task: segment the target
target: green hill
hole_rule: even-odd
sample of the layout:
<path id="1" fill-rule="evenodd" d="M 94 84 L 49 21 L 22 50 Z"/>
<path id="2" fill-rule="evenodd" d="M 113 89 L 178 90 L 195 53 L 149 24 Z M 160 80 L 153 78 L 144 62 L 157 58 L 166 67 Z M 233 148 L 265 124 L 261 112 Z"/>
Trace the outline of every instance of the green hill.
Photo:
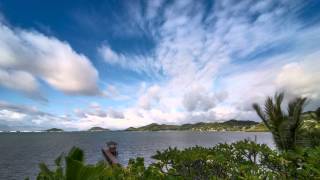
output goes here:
<path id="1" fill-rule="evenodd" d="M 53 128 L 45 130 L 47 132 L 63 132 L 63 129 L 56 128 Z"/>
<path id="2" fill-rule="evenodd" d="M 125 130 L 127 131 L 164 131 L 168 130 L 175 131 L 244 131 L 251 128 L 251 127 L 259 124 L 259 123 L 252 121 L 229 120 L 224 122 L 206 123 L 202 122 L 194 124 L 173 125 L 160 124 L 154 123 L 144 126 L 136 128 L 132 127 L 131 127 Z"/>
<path id="3" fill-rule="evenodd" d="M 250 128 L 245 131 L 247 132 L 264 132 L 269 131 L 265 125 L 263 124 L 265 123 L 260 123 L 256 125 L 254 125 Z"/>
<path id="4" fill-rule="evenodd" d="M 99 127 L 93 127 L 88 130 L 89 131 L 108 131 L 110 130 L 105 128 Z"/>
<path id="5" fill-rule="evenodd" d="M 136 128 L 132 127 L 125 130 L 127 131 L 166 131 L 170 130 L 171 131 L 236 131 L 259 132 L 264 132 L 269 131 L 262 122 L 260 123 L 253 121 L 245 120 L 235 120 L 233 119 L 228 121 L 222 122 L 215 122 L 209 123 L 201 122 L 193 124 L 172 125 L 162 124 L 153 123 L 148 125 Z M 320 128 L 319 121 L 320 123 L 320 107 L 315 111 L 308 111 L 303 113 L 302 116 L 304 120 L 303 124 L 304 128 Z"/>

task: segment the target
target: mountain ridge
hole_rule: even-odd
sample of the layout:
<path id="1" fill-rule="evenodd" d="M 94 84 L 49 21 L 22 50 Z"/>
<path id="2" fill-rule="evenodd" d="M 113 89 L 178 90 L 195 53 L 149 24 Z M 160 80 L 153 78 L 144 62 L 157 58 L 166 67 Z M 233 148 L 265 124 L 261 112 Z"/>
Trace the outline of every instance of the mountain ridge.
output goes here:
<path id="1" fill-rule="evenodd" d="M 92 127 L 86 131 L 110 131 L 110 129 L 100 127 L 96 126 L 94 127 Z"/>
<path id="2" fill-rule="evenodd" d="M 175 125 L 161 124 L 153 123 L 148 125 L 135 128 L 134 127 L 130 127 L 124 130 L 127 131 L 191 131 L 239 131 L 243 131 L 251 129 L 253 131 L 254 127 L 260 124 L 260 123 L 254 121 L 246 120 L 238 120 L 232 119 L 227 121 L 221 122 L 201 122 L 192 124 L 188 123 L 189 124 Z"/>
<path id="3" fill-rule="evenodd" d="M 55 128 L 51 128 L 44 131 L 49 132 L 63 132 L 64 130 L 63 129 Z"/>

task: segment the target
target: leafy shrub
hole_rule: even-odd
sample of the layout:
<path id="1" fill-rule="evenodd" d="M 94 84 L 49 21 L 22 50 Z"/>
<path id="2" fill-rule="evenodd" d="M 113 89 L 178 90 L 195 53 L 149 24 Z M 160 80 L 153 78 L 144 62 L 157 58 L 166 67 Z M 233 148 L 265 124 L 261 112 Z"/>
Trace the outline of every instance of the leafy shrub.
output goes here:
<path id="1" fill-rule="evenodd" d="M 94 179 L 105 180 L 127 179 L 131 180 L 142 179 L 149 179 L 153 180 L 160 179 L 315 179 L 320 178 L 320 146 L 313 148 L 303 148 L 293 151 L 279 152 L 271 149 L 264 144 L 257 144 L 254 142 L 245 140 L 229 144 L 220 144 L 211 148 L 206 148 L 198 146 L 180 150 L 176 148 L 169 148 L 161 152 L 159 151 L 152 157 L 157 161 L 146 168 L 143 158 L 131 159 L 126 167 L 122 167 L 118 165 L 111 166 L 103 162 L 100 162 L 94 165 L 87 165 L 84 161 L 84 154 L 82 150 L 78 148 L 73 148 L 66 157 L 60 156 L 55 160 L 56 168 L 51 170 L 43 163 L 39 164 L 40 170 L 37 180 L 90 180 Z M 65 163 L 62 163 L 63 158 Z"/>

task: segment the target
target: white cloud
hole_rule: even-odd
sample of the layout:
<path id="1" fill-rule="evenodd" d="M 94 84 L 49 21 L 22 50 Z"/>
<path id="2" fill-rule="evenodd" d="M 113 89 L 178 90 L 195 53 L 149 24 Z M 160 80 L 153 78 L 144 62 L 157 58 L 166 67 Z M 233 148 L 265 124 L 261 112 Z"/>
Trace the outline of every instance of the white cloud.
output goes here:
<path id="1" fill-rule="evenodd" d="M 110 46 L 106 45 L 102 45 L 97 49 L 98 53 L 106 63 L 113 65 L 117 65 L 125 69 L 127 69 L 135 71 L 141 73 L 146 73 L 150 75 L 158 76 L 157 72 L 157 62 L 154 61 L 154 59 L 143 55 L 132 55 L 119 53 L 114 51 Z"/>
<path id="2" fill-rule="evenodd" d="M 25 118 L 26 116 L 27 115 L 19 112 L 16 112 L 5 109 L 1 110 L 0 111 L 0 119 L 8 121 L 22 121 L 24 117 Z"/>
<path id="3" fill-rule="evenodd" d="M 150 73 L 150 77 L 156 74 L 161 77 L 161 81 L 147 85 L 137 99 L 137 106 L 130 109 L 143 117 L 147 123 L 149 117 L 155 122 L 168 122 L 175 123 L 179 122 L 212 121 L 231 118 L 242 119 L 257 119 L 251 108 L 251 103 L 263 101 L 267 95 L 271 95 L 276 91 L 281 89 L 312 97 L 318 97 L 319 88 L 317 75 L 319 71 L 315 68 L 312 72 L 310 67 L 318 67 L 315 60 L 309 62 L 308 68 L 298 63 L 300 67 L 291 67 L 307 55 L 318 51 L 319 47 L 316 42 L 319 38 L 319 28 L 309 29 L 303 29 L 304 24 L 296 19 L 294 10 L 298 11 L 301 6 L 296 6 L 298 2 L 280 1 L 223 0 L 214 2 L 212 9 L 206 9 L 200 1 L 178 1 L 165 5 L 161 3 L 147 6 L 149 10 L 154 8 L 156 15 L 150 13 L 145 19 L 139 18 L 139 24 L 147 24 L 151 31 L 157 44 L 150 56 L 136 56 L 131 54 L 117 53 L 108 46 L 104 53 L 100 51 L 100 53 L 109 64 L 116 64 L 139 73 L 143 72 Z M 273 56 L 272 47 L 279 51 L 288 44 L 292 45 L 291 50 L 283 55 Z M 157 87 L 155 93 L 148 92 L 155 87 Z M 162 21 L 160 27 L 153 22 Z M 108 62 L 108 58 L 119 60 Z M 157 11 L 161 5 L 162 14 Z M 300 80 L 294 81 L 299 76 Z M 157 117 L 152 116 L 157 113 Z"/>
<path id="4" fill-rule="evenodd" d="M 119 119 L 124 119 L 125 118 L 124 114 L 120 111 L 115 110 L 111 108 L 109 108 L 107 112 L 107 113 L 110 118 Z"/>
<path id="5" fill-rule="evenodd" d="M 4 78 L 5 72 L 18 77 L 14 77 L 14 81 L 10 82 L 10 84 L 1 81 L 1 85 L 28 93 L 38 91 L 36 84 L 36 78 L 42 79 L 52 87 L 67 94 L 73 94 L 96 95 L 100 93 L 97 85 L 98 77 L 98 72 L 93 66 L 88 58 L 82 54 L 79 54 L 72 49 L 68 43 L 59 40 L 53 37 L 48 37 L 38 32 L 19 29 L 14 30 L 1 23 L 0 26 L 0 69 L 2 73 L 2 78 Z M 30 85 L 25 84 L 30 81 Z M 7 72 L 9 68 L 11 72 Z M 25 82 L 22 80 L 28 80 Z"/>
<path id="6" fill-rule="evenodd" d="M 101 95 L 106 98 L 113 100 L 123 101 L 124 100 L 129 100 L 130 98 L 129 96 L 124 94 L 120 92 L 119 91 L 117 87 L 113 85 L 107 85 L 106 89 L 102 91 Z"/>
<path id="7" fill-rule="evenodd" d="M 272 58 L 264 63 L 254 65 L 250 64 L 250 69 L 247 70 L 243 67 L 239 67 L 240 73 L 239 71 L 235 71 L 224 79 L 223 85 L 226 91 L 228 91 L 228 97 L 227 102 L 230 108 L 236 108 L 237 113 L 241 113 L 234 117 L 253 118 L 257 118 L 252 111 L 251 106 L 253 102 L 263 103 L 266 96 L 272 96 L 277 91 L 286 91 L 286 100 L 299 96 L 303 96 L 308 97 L 311 101 L 311 106 L 307 106 L 307 109 L 311 108 L 311 110 L 320 105 L 320 82 L 318 66 L 316 65 L 320 63 L 320 55 L 318 51 L 304 56 L 293 56 L 290 54 L 276 58 Z"/>
<path id="8" fill-rule="evenodd" d="M 130 98 L 136 101 L 121 108 L 107 108 L 97 104 L 93 104 L 86 109 L 75 109 L 75 115 L 79 116 L 79 121 L 61 121 L 63 125 L 86 129 L 93 126 L 98 126 L 117 129 L 132 126 L 136 127 L 154 122 L 176 124 L 190 122 L 226 120 L 231 118 L 256 120 L 257 118 L 251 108 L 253 102 L 262 102 L 267 95 L 271 95 L 278 90 L 286 90 L 290 95 L 306 95 L 319 103 L 319 63 L 319 28 L 315 27 L 310 28 L 296 18 L 296 14 L 300 7 L 294 5 L 298 2 L 286 1 L 277 1 L 227 0 L 215 1 L 211 9 L 207 9 L 201 1 L 190 1 L 186 0 L 167 3 L 152 1 L 148 2 L 145 10 L 137 4 L 128 3 L 129 8 L 128 13 L 132 18 L 127 27 L 122 25 L 119 29 L 130 32 L 139 29 L 131 34 L 141 34 L 140 30 L 150 32 L 156 44 L 149 55 L 145 55 L 115 51 L 112 46 L 102 44 L 96 49 L 106 63 L 152 77 L 156 79 L 133 88 L 138 92 L 134 95 L 130 94 Z M 80 92 L 86 94 L 96 92 L 97 73 L 86 57 L 73 51 L 69 45 L 54 38 L 50 38 L 34 32 L 21 30 L 14 31 L 2 25 L 0 37 L 3 43 L 0 42 L 0 50 L 5 49 L 0 55 L 0 66 L 4 72 L 9 73 L 6 68 L 13 67 L 15 71 L 21 71 L 29 73 L 33 77 L 42 79 L 52 86 L 67 93 Z M 106 97 L 118 96 L 120 91 L 114 86 L 108 86 L 102 94 Z M 67 63 L 57 62 L 53 64 L 47 59 L 57 59 L 72 59 Z M 82 67 L 81 75 L 75 71 L 80 68 L 69 69 L 76 66 Z M 60 74 L 72 80 L 60 81 Z M 44 59 L 44 67 L 39 62 L 39 58 Z M 48 51 L 57 48 L 61 53 Z M 44 68 L 58 66 L 56 70 Z M 37 59 L 32 63 L 28 63 L 30 59 Z M 84 84 L 77 82 L 84 78 Z M 90 76 L 83 77 L 84 73 Z M 116 31 L 122 35 L 122 31 Z M 140 13 L 145 12 L 145 16 Z M 86 82 L 95 82 L 91 84 Z"/>
<path id="9" fill-rule="evenodd" d="M 0 124 L 5 123 L 7 129 L 16 130 L 43 130 L 48 128 L 57 127 L 63 128 L 65 129 L 69 129 L 73 128 L 74 123 L 70 117 L 54 115 L 53 114 L 41 111 L 36 108 L 25 105 L 21 105 L 13 104 L 6 102 L 0 101 Z"/>
<path id="10" fill-rule="evenodd" d="M 28 95 L 32 95 L 38 91 L 38 85 L 37 81 L 35 77 L 29 73 L 24 71 L 8 71 L 0 69 L 0 84 L 5 87 L 7 88 L 14 89 L 16 90 L 25 92 Z"/>
<path id="11" fill-rule="evenodd" d="M 107 63 L 113 64 L 117 64 L 117 63 L 121 64 L 122 63 L 118 61 L 122 61 L 122 59 L 121 55 L 119 55 L 115 52 L 108 46 L 104 45 L 102 45 L 102 46 L 98 48 L 98 51 Z"/>
<path id="12" fill-rule="evenodd" d="M 204 88 L 203 90 L 201 87 L 195 87 L 197 88 L 193 88 L 188 92 L 184 95 L 183 102 L 185 108 L 189 111 L 207 111 L 215 106 L 216 100 L 216 99 L 213 94 L 214 93 L 206 92 Z"/>
<path id="13" fill-rule="evenodd" d="M 147 19 L 151 19 L 155 18 L 158 13 L 159 9 L 164 2 L 163 0 L 155 0 L 151 1 L 147 1 L 146 16 Z"/>
<path id="14" fill-rule="evenodd" d="M 314 100 L 320 100 L 320 71 L 318 66 L 316 65 L 320 64 L 320 54 L 319 53 L 308 56 L 306 56 L 304 60 L 299 61 L 286 64 L 282 67 L 275 80 L 276 85 L 280 88 L 289 90 L 289 92 L 296 96 L 304 96 L 310 98 Z"/>
<path id="15" fill-rule="evenodd" d="M 150 109 L 152 106 L 157 104 L 159 100 L 160 96 L 160 92 L 161 90 L 159 86 L 155 85 L 150 87 L 149 87 L 138 100 L 138 105 L 144 109 Z"/>
<path id="16" fill-rule="evenodd" d="M 82 118 L 92 117 L 107 118 L 107 117 L 117 119 L 123 119 L 124 117 L 123 113 L 120 111 L 110 108 L 107 109 L 103 107 L 98 103 L 97 102 L 93 102 L 89 104 L 89 106 L 85 109 L 78 109 L 78 108 L 74 110 L 74 113 L 77 117 Z"/>

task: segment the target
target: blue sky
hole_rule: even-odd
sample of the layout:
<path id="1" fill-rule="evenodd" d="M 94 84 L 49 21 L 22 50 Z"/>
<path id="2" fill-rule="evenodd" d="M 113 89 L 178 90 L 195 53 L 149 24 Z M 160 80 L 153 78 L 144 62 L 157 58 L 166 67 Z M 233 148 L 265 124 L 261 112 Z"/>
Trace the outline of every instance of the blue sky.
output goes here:
<path id="1" fill-rule="evenodd" d="M 203 121 L 208 122 L 227 120 L 232 118 L 258 120 L 250 106 L 254 102 L 263 102 L 265 97 L 277 91 L 287 91 L 287 99 L 300 95 L 309 97 L 311 101 L 307 108 L 312 109 L 319 106 L 320 92 L 320 2 L 316 0 L 305 1 L 299 0 L 247 0 L 239 1 L 235 0 L 169 1 L 162 0 L 148 1 L 98 1 L 53 1 L 49 2 L 34 0 L 28 1 L 2 0 L 0 7 L 0 129 L 38 130 L 50 127 L 60 127 L 66 129 L 86 129 L 92 126 L 99 126 L 114 129 L 145 125 L 153 122 L 172 124 L 191 123 Z"/>

